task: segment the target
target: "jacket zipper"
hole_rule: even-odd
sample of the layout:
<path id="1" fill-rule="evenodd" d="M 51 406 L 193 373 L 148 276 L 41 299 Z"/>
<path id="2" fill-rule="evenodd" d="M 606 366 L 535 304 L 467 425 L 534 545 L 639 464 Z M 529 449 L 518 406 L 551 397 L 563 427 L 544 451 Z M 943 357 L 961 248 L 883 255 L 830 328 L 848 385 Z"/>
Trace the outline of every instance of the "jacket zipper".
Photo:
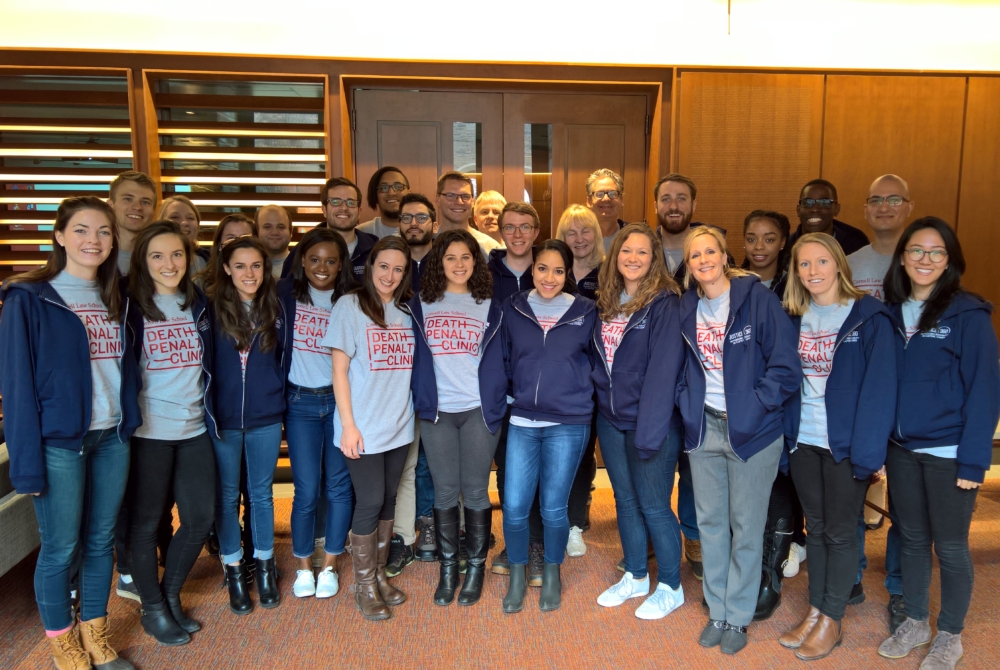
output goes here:
<path id="1" fill-rule="evenodd" d="M 254 334 L 248 346 L 246 364 L 242 371 L 242 393 L 241 416 L 241 430 L 245 430 L 245 409 L 246 387 L 246 372 L 249 367 L 249 357 L 252 352 L 255 343 L 257 339 L 258 335 Z"/>
<path id="2" fill-rule="evenodd" d="M 80 321 L 75 312 L 66 305 L 58 303 L 43 296 L 39 296 L 41 300 L 70 312 L 72 314 Z M 89 359 L 89 336 L 86 331 L 86 328 L 80 320 L 81 327 L 84 327 L 84 335 L 88 342 L 88 361 Z M 81 448 L 79 454 L 82 456 L 84 452 L 83 444 L 81 442 Z M 92 399 L 92 412 L 93 414 L 93 397 Z M 90 418 L 92 419 L 92 413 Z M 93 378 L 92 380 L 91 379 L 93 385 Z"/>
<path id="3" fill-rule="evenodd" d="M 208 400 L 212 378 L 211 372 L 206 366 L 206 359 L 205 352 L 207 345 L 200 329 L 198 325 L 203 314 L 205 314 L 206 308 L 203 308 L 194 319 L 195 323 L 195 327 L 198 333 L 202 348 L 202 369 L 207 378 L 203 393 L 203 405 L 205 409 L 205 413 L 210 417 L 215 427 L 217 439 L 222 439 L 218 432 L 218 425 L 215 418 L 211 413 Z"/>
<path id="4" fill-rule="evenodd" d="M 897 394 L 897 405 L 896 409 L 897 423 L 897 433 L 902 441 L 905 437 L 902 432 L 899 418 L 900 414 L 900 399 L 898 392 Z M 909 342 L 908 338 L 906 336 L 905 328 L 897 328 L 897 329 L 902 335 L 904 343 L 904 352 L 907 350 Z M 906 357 L 904 354 L 904 366 L 905 364 Z M 900 374 L 900 378 L 903 378 L 903 374 Z M 901 372 L 905 373 L 905 369 Z"/>
<path id="5" fill-rule="evenodd" d="M 555 323 L 547 332 L 532 315 L 527 314 L 517 306 L 514 306 L 516 310 L 541 328 L 543 332 L 543 350 L 547 340 L 547 333 L 559 326 L 579 321 L 584 318 L 584 315 L 562 323 Z M 541 375 L 540 372 L 536 383 L 536 388 L 534 398 L 534 404 L 537 409 L 537 399 L 540 386 Z"/>
<path id="6" fill-rule="evenodd" d="M 122 370 L 122 361 L 125 355 L 126 329 L 129 328 L 125 316 L 128 312 L 130 298 L 126 295 L 124 309 L 122 319 L 120 323 L 120 332 L 122 348 L 122 353 L 119 362 L 120 377 Z M 125 411 L 124 404 L 124 384 L 120 384 L 119 395 L 119 399 L 121 415 L 116 431 L 120 441 L 125 442 L 120 431 L 124 422 L 124 415 Z"/>
<path id="7" fill-rule="evenodd" d="M 421 322 L 418 326 L 417 331 L 423 339 L 429 350 L 429 343 L 427 342 L 423 324 Z M 438 424 L 440 412 L 438 406 L 435 409 L 435 418 L 433 422 L 434 424 Z M 416 323 L 416 320 L 412 313 L 412 311 L 407 308 L 402 310 L 409 314 L 412 320 Z M 431 363 L 433 367 L 433 354 L 431 354 L 432 358 Z"/>
<path id="8" fill-rule="evenodd" d="M 730 433 L 730 426 L 728 418 L 728 400 L 727 402 L 727 418 L 726 422 L 727 428 L 726 430 L 727 442 L 732 452 L 741 462 L 745 462 L 745 460 L 739 456 L 732 445 Z M 735 321 L 735 315 L 730 308 L 729 322 L 724 333 L 722 347 L 724 352 L 725 342 L 728 338 L 729 333 Z M 725 355 L 723 361 L 723 384 L 724 382 L 724 375 Z"/>
<path id="9" fill-rule="evenodd" d="M 485 353 L 486 349 L 502 325 L 502 317 L 503 313 L 502 310 L 498 310 L 499 316 L 497 327 L 493 331 L 488 340 L 484 344 L 481 350 L 481 358 Z M 482 398 L 481 399 L 480 407 L 482 416 L 485 425 L 489 428 L 488 422 L 486 421 L 485 414 L 483 407 Z"/>
<path id="10" fill-rule="evenodd" d="M 614 403 L 613 378 L 612 379 L 611 369 L 607 364 L 606 352 L 604 352 L 603 342 L 597 342 L 595 333 L 595 343 L 598 351 L 602 353 L 602 361 L 605 366 L 609 381 L 609 390 L 612 412 L 617 419 L 617 414 Z M 630 326 L 627 325 L 623 332 L 621 341 L 619 343 L 619 349 L 629 331 L 635 327 L 645 319 L 651 306 L 647 305 L 644 309 L 644 312 L 641 319 L 636 320 L 634 324 Z"/>
<path id="11" fill-rule="evenodd" d="M 698 435 L 698 446 L 690 451 L 695 451 L 701 447 L 700 443 L 703 435 L 704 427 L 704 407 L 701 413 Z M 691 347 L 700 363 L 700 354 L 696 347 L 691 342 L 686 333 L 682 332 L 682 336 L 686 343 Z M 705 378 L 707 389 L 707 375 L 702 367 L 699 366 Z"/>

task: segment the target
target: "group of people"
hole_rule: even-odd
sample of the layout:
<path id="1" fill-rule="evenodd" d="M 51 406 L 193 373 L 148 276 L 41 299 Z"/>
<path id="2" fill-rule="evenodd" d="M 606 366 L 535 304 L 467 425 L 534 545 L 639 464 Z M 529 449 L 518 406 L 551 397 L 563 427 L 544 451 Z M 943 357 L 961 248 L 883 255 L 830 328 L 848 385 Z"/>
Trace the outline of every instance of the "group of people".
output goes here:
<path id="1" fill-rule="evenodd" d="M 217 544 L 233 613 L 252 611 L 251 583 L 264 609 L 281 604 L 275 560 L 272 482 L 284 432 L 295 486 L 291 522 L 296 597 L 330 598 L 339 592 L 338 560 L 350 550 L 355 605 L 366 620 L 385 620 L 408 596 L 390 581 L 415 559 L 439 562 L 436 605 L 473 605 L 481 599 L 494 532 L 488 487 L 494 462 L 505 544 L 488 571 L 509 577 L 502 612 L 521 612 L 529 585 L 540 586 L 539 609 L 560 607 L 564 556 L 583 556 L 597 440 L 614 491 L 624 576 L 595 596 L 604 608 L 643 598 L 634 615 L 659 620 L 683 605 L 681 556 L 701 580 L 708 617 L 698 643 L 733 655 L 745 647 L 750 622 L 769 617 L 780 603 L 781 581 L 809 556 L 809 611 L 779 642 L 804 660 L 824 658 L 841 643 L 846 605 L 863 600 L 864 500 L 873 480 L 888 481 L 891 524 L 887 553 L 890 634 L 877 653 L 894 659 L 931 643 L 921 668 L 952 668 L 962 656 L 961 635 L 974 581 L 968 539 L 976 492 L 990 466 L 993 430 L 1000 415 L 1000 363 L 989 303 L 961 287 L 964 259 L 955 231 L 935 216 L 907 223 L 913 206 L 906 182 L 893 174 L 874 180 L 864 210 L 875 239 L 840 221 L 835 185 L 814 179 L 801 190 L 796 232 L 779 212 L 755 210 L 744 221 L 745 262 L 736 267 L 723 229 L 694 222 L 698 189 L 689 177 L 669 173 L 653 187 L 657 226 L 622 221 L 624 181 L 608 168 L 587 177 L 587 205 L 570 205 L 544 242 L 536 209 L 490 190 L 476 196 L 474 180 L 456 171 L 440 176 L 434 200 L 412 191 L 401 169 L 386 166 L 373 175 L 365 199 L 379 216 L 359 226 L 362 190 L 343 176 L 328 180 L 319 193 L 324 219 L 291 248 L 292 216 L 279 206 L 223 217 L 207 250 L 197 249 L 201 213 L 184 195 L 165 199 L 154 216 L 159 191 L 148 175 L 127 171 L 113 180 L 107 202 L 88 195 L 64 200 L 56 213 L 52 254 L 44 266 L 4 282 L 0 318 L 0 382 L 13 485 L 33 497 L 42 543 L 35 575 L 36 600 L 57 668 L 131 668 L 109 642 L 107 608 L 116 552 L 120 594 L 140 600 L 142 628 L 163 645 L 186 644 L 202 625 L 184 611 L 179 594 L 205 542 Z M 928 609 L 932 544 L 941 564 L 941 611 L 933 638 Z M 678 473 L 678 513 L 670 507 Z M 648 569 L 655 554 L 656 588 Z"/>

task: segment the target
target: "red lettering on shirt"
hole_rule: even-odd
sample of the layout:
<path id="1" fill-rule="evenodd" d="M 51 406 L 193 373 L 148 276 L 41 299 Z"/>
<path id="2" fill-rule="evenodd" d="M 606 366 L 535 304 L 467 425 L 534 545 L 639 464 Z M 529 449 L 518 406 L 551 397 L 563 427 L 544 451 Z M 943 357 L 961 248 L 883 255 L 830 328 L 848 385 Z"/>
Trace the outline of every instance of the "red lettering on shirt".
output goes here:
<path id="1" fill-rule="evenodd" d="M 115 360 L 120 358 L 122 353 L 122 344 L 120 336 L 120 325 L 108 318 L 107 308 L 103 304 L 90 302 L 86 303 L 67 303 L 68 307 L 81 319 L 87 332 L 91 361 L 100 360 Z"/>
<path id="2" fill-rule="evenodd" d="M 863 290 L 873 297 L 884 302 L 883 280 L 879 278 L 863 278 L 854 280 L 854 286 L 859 289 Z"/>
<path id="3" fill-rule="evenodd" d="M 804 331 L 799 336 L 798 351 L 804 377 L 828 377 L 832 369 L 832 364 L 837 336 L 839 331 L 822 331 L 818 332 Z"/>
<path id="4" fill-rule="evenodd" d="M 433 355 L 467 355 L 478 356 L 485 328 L 485 323 L 460 312 L 437 312 L 425 317 L 425 334 L 428 345 Z"/>
<path id="5" fill-rule="evenodd" d="M 371 371 L 407 370 L 412 368 L 413 359 L 414 337 L 412 328 L 399 325 L 391 325 L 385 329 L 373 324 L 369 324 L 366 329 L 366 335 Z"/>
<path id="6" fill-rule="evenodd" d="M 145 322 L 143 347 L 147 362 L 146 371 L 166 370 L 200 366 L 202 361 L 202 349 L 195 324 L 185 317 L 177 317 L 165 322 Z"/>
<path id="7" fill-rule="evenodd" d="M 539 324 L 542 328 L 544 333 L 552 328 L 558 321 L 558 317 L 546 316 L 540 316 L 536 317 Z"/>
<path id="8" fill-rule="evenodd" d="M 723 343 L 725 331 L 725 322 L 707 322 L 698 324 L 696 328 L 697 344 L 700 359 L 706 371 L 722 370 L 723 350 Z"/>
<path id="9" fill-rule="evenodd" d="M 619 346 L 629 319 L 621 315 L 612 321 L 602 323 L 602 338 L 605 354 L 606 361 L 609 368 L 612 367 L 616 351 Z"/>
<path id="10" fill-rule="evenodd" d="M 296 309 L 293 337 L 293 349 L 301 352 L 328 355 L 330 350 L 320 344 L 326 333 L 329 323 L 330 311 L 315 306 L 298 303 Z"/>

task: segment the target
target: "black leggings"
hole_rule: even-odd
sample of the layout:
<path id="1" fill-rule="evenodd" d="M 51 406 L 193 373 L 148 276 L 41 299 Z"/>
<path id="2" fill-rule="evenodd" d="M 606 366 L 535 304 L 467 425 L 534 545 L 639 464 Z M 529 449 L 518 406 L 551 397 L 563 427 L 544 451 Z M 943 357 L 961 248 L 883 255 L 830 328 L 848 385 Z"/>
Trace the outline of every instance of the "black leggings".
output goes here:
<path id="1" fill-rule="evenodd" d="M 397 491 L 410 444 L 381 453 L 373 454 L 363 454 L 357 459 L 345 458 L 355 495 L 356 503 L 352 521 L 351 533 L 358 536 L 367 536 L 375 532 L 379 520 L 394 520 Z"/>
<path id="2" fill-rule="evenodd" d="M 773 484 L 768 505 L 768 522 L 770 523 L 782 518 L 792 519 L 793 534 L 792 541 L 801 546 L 805 546 L 804 521 L 802 507 L 795 489 L 794 483 L 790 474 L 784 474 L 779 471 Z"/>
<path id="3" fill-rule="evenodd" d="M 132 576 L 144 604 L 161 603 L 163 593 L 178 594 L 199 555 L 214 520 L 215 492 L 215 460 L 212 444 L 207 432 L 185 440 L 163 440 L 133 437 L 131 443 L 131 463 L 127 490 L 129 527 L 127 553 Z M 171 499 L 176 500 L 180 525 L 167 550 L 162 593 L 158 577 L 157 548 L 157 534 L 165 509 Z"/>

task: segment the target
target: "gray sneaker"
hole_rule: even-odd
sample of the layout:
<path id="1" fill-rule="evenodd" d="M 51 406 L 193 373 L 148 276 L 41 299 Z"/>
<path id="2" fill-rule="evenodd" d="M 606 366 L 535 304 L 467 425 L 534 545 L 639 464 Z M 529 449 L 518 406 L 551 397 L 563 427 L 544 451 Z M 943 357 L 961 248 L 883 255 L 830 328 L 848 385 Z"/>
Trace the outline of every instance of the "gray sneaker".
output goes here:
<path id="1" fill-rule="evenodd" d="M 908 617 L 890 638 L 886 639 L 878 648 L 879 655 L 892 659 L 897 659 L 905 657 L 915 648 L 928 645 L 931 640 L 931 630 L 928 621 L 917 621 Z"/>
<path id="2" fill-rule="evenodd" d="M 930 651 L 919 667 L 923 670 L 953 670 L 963 655 L 963 649 L 960 635 L 953 634 L 940 630 L 934 638 Z"/>
<path id="3" fill-rule="evenodd" d="M 420 516 L 417 522 L 417 528 L 420 534 L 415 547 L 415 556 L 416 560 L 424 562 L 432 562 L 437 561 L 436 546 L 436 528 L 433 517 L 427 516 Z"/>

